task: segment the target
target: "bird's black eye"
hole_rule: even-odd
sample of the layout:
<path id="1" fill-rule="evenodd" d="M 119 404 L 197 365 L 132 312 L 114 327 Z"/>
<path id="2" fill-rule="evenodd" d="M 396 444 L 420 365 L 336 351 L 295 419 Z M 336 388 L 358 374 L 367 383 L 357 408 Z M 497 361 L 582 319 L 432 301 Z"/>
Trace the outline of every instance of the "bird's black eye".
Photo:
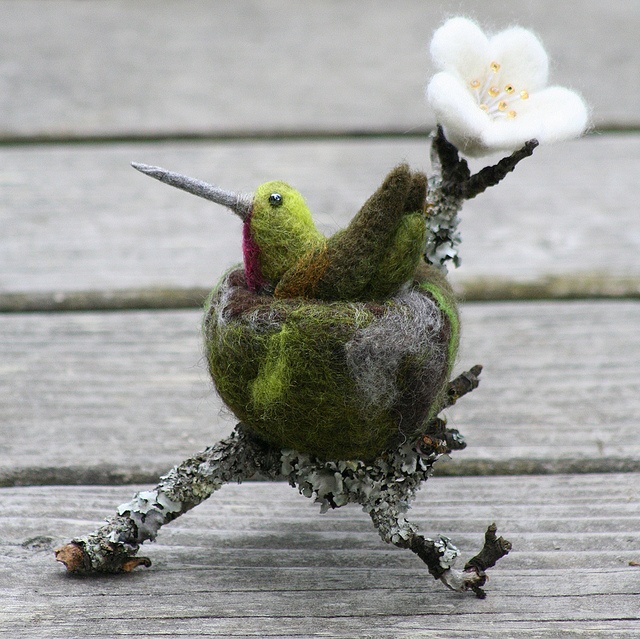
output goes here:
<path id="1" fill-rule="evenodd" d="M 273 193 L 269 196 L 268 200 L 271 205 L 275 207 L 277 207 L 281 206 L 283 202 L 283 198 L 281 194 L 277 193 Z"/>

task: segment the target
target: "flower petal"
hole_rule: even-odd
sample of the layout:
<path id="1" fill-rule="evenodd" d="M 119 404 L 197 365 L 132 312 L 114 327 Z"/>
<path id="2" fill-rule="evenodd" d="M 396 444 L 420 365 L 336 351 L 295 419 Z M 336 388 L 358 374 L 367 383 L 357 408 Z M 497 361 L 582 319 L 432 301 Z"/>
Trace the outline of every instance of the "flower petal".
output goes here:
<path id="1" fill-rule="evenodd" d="M 440 70 L 452 73 L 467 81 L 475 79 L 480 79 L 485 75 L 490 59 L 489 41 L 478 25 L 472 21 L 461 17 L 457 17 L 449 20 L 434 33 L 430 47 L 430 51 L 433 62 Z"/>
<path id="2" fill-rule="evenodd" d="M 575 92 L 560 86 L 551 86 L 530 96 L 526 103 L 526 109 L 522 109 L 522 121 L 539 119 L 539 129 L 535 136 L 541 142 L 553 142 L 578 137 L 584 132 L 588 125 L 589 117 L 588 108 L 580 95 Z"/>
<path id="3" fill-rule="evenodd" d="M 500 151 L 514 151 L 522 147 L 526 141 L 536 138 L 539 142 L 539 135 L 541 131 L 542 119 L 539 113 L 531 112 L 533 117 L 527 120 L 519 115 L 514 119 L 503 118 L 494 120 L 485 128 L 480 137 L 480 144 L 485 148 L 485 152 Z"/>
<path id="4" fill-rule="evenodd" d="M 499 150 L 515 150 L 534 137 L 540 142 L 551 142 L 579 136 L 587 128 L 589 115 L 587 107 L 579 95 L 562 87 L 545 87 L 548 79 L 549 61 L 541 42 L 531 31 L 518 27 L 510 28 L 488 39 L 476 23 L 465 18 L 459 17 L 448 21 L 435 32 L 431 44 L 431 54 L 434 62 L 442 71 L 433 77 L 427 89 L 427 98 L 451 142 L 468 155 L 479 155 Z M 480 107 L 479 101 L 486 103 L 483 111 Z"/>
<path id="5" fill-rule="evenodd" d="M 530 92 L 543 87 L 547 84 L 549 64 L 548 57 L 540 41 L 531 31 L 518 27 L 513 27 L 495 35 L 489 42 L 490 48 L 490 56 L 501 65 L 500 72 L 500 82 L 513 84 L 519 90 L 525 89 Z"/>
<path id="6" fill-rule="evenodd" d="M 479 108 L 475 100 L 462 81 L 455 76 L 446 72 L 442 72 L 433 76 L 427 88 L 427 100 L 434 111 L 438 122 L 444 127 L 447 138 L 463 152 L 471 155 L 484 151 L 477 147 L 482 133 L 490 123 L 490 117 Z"/>
<path id="7" fill-rule="evenodd" d="M 526 102 L 522 102 L 514 119 L 497 119 L 490 123 L 480 136 L 481 142 L 489 148 L 504 150 L 517 150 L 527 141 L 534 138 L 543 143 L 555 142 L 579 137 L 588 125 L 588 110 L 585 103 L 578 94 L 563 87 L 553 86 L 533 94 Z"/>

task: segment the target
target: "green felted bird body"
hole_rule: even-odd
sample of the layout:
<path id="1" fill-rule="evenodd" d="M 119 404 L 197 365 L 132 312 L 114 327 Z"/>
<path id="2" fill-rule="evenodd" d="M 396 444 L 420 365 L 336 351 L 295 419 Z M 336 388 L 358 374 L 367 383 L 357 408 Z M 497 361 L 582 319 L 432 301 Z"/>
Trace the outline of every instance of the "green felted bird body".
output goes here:
<path id="1" fill-rule="evenodd" d="M 389 174 L 382 185 L 366 202 L 347 228 L 326 239 L 321 236 L 310 240 L 310 245 L 293 259 L 276 283 L 274 294 L 280 298 L 302 297 L 325 300 L 362 301 L 383 300 L 394 294 L 411 279 L 421 258 L 425 240 L 426 228 L 424 211 L 427 183 L 426 176 L 418 172 L 412 173 L 407 165 L 400 165 Z"/>
<path id="2" fill-rule="evenodd" d="M 208 298 L 204 326 L 205 347 L 210 373 L 222 400 L 249 429 L 274 446 L 293 449 L 327 460 L 374 459 L 390 446 L 420 434 L 427 422 L 440 412 L 458 344 L 459 324 L 454 295 L 440 271 L 422 261 L 426 232 L 426 176 L 403 165 L 394 168 L 345 229 L 328 238 L 317 230 L 303 197 L 289 185 L 278 181 L 265 183 L 251 196 L 242 196 L 181 175 L 145 165 L 133 166 L 157 179 L 229 207 L 243 219 L 243 264 L 227 273 Z"/>

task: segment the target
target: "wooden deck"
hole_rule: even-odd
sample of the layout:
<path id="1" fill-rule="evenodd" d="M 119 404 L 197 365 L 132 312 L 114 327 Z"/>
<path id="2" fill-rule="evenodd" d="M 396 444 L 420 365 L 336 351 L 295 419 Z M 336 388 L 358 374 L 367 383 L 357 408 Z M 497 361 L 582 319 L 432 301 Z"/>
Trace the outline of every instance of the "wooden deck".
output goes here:
<path id="1" fill-rule="evenodd" d="M 412 0 L 295 3 L 290 0 L 218 2 L 79 0 L 0 0 L 0 637 L 268 637 L 542 639 L 640 637 L 640 73 L 640 4 L 626 3 L 492 1 L 443 5 Z M 326 514 L 285 484 L 250 483 L 226 488 L 161 531 L 157 542 L 144 549 L 154 565 L 123 577 L 71 578 L 53 558 L 52 548 L 92 530 L 121 503 L 178 462 L 229 433 L 234 423 L 212 391 L 202 356 L 199 303 L 226 268 L 240 260 L 240 224 L 222 209 L 151 181 L 130 168 L 130 161 L 158 164 L 242 192 L 272 178 L 284 178 L 303 192 L 322 229 L 330 232 L 344 225 L 391 167 L 403 160 L 429 171 L 427 134 L 435 124 L 421 94 L 430 72 L 427 48 L 433 29 L 454 13 L 465 13 L 496 29 L 518 22 L 538 32 L 554 61 L 552 81 L 580 90 L 593 109 L 594 130 L 582 140 L 537 149 L 504 183 L 464 205 L 462 265 L 450 278 L 465 301 L 459 371 L 479 362 L 485 367 L 480 388 L 449 411 L 449 423 L 464 432 L 469 447 L 442 461 L 415 501 L 411 517 L 426 535 L 447 534 L 467 558 L 479 548 L 482 532 L 492 520 L 515 547 L 491 572 L 486 601 L 450 592 L 432 580 L 415 555 L 384 545 L 362 511 L 349 506 Z"/>

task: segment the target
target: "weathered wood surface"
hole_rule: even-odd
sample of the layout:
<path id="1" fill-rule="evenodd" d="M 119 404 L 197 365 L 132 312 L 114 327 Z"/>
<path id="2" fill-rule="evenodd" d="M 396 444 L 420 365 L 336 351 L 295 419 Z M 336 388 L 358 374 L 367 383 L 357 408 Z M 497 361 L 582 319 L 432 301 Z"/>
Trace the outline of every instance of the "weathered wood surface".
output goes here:
<path id="1" fill-rule="evenodd" d="M 72 1 L 4 0 L 0 7 L 0 136 L 10 139 L 25 137 L 126 136 L 177 134 L 233 134 L 237 132 L 404 131 L 433 125 L 432 115 L 423 102 L 423 87 L 432 72 L 426 51 L 433 30 L 453 13 L 470 15 L 498 31 L 516 22 L 538 31 L 554 62 L 552 81 L 581 90 L 593 108 L 597 126 L 639 126 L 640 83 L 637 72 L 640 65 L 637 34 L 640 29 L 640 8 L 637 3 L 541 2 L 492 0 L 481 3 L 463 0 L 453 5 L 412 0 L 361 2 L 356 1 L 299 3 L 290 0 L 206 2 L 123 2 L 116 0 Z"/>
<path id="2" fill-rule="evenodd" d="M 133 488 L 46 485 L 145 482 L 228 433 L 234 422 L 215 399 L 201 354 L 198 311 L 0 315 L 0 485 L 37 484 L 42 486 L 0 488 L 0 635 L 14 637 L 129 636 L 499 638 L 640 637 L 640 567 L 640 492 L 639 403 L 640 301 L 465 304 L 460 368 L 483 362 L 482 386 L 449 412 L 450 425 L 462 429 L 470 446 L 439 466 L 442 473 L 486 475 L 432 478 L 409 514 L 427 534 L 445 533 L 457 541 L 466 559 L 478 549 L 485 526 L 494 520 L 515 549 L 492 573 L 487 601 L 448 592 L 433 582 L 414 555 L 383 545 L 366 516 L 356 507 L 323 515 L 284 484 L 230 486 L 161 532 L 158 544 L 145 549 L 155 566 L 123 578 L 72 579 L 53 561 L 52 548 L 92 529 L 133 493 Z M 640 297 L 640 141 L 639 6 L 634 3 L 460 1 L 454 7 L 414 0 L 293 3 L 288 0 L 218 2 L 80 0 L 3 0 L 0 9 L 0 309 L 195 305 L 227 266 L 240 260 L 240 224 L 222 209 L 149 180 L 128 167 L 131 160 L 158 164 L 235 189 L 249 191 L 267 179 L 284 178 L 302 191 L 326 233 L 344 225 L 392 166 L 403 160 L 428 171 L 427 131 L 435 124 L 422 94 L 431 71 L 426 49 L 432 32 L 448 15 L 466 13 L 497 31 L 514 22 L 536 29 L 553 59 L 552 80 L 581 91 L 593 109 L 594 125 L 608 133 L 538 150 L 501 185 L 464 205 L 462 267 L 451 276 L 459 291 L 470 298 L 606 296 Z M 111 140 L 110 144 L 66 145 L 70 140 Z"/>
<path id="3" fill-rule="evenodd" d="M 0 238 L 0 292 L 29 293 L 40 291 L 58 294 L 71 291 L 126 289 L 145 287 L 212 287 L 227 267 L 241 259 L 241 223 L 223 208 L 161 184 L 133 170 L 128 164 L 133 160 L 164 166 L 240 191 L 251 191 L 267 179 L 284 178 L 303 192 L 322 229 L 329 233 L 345 225 L 394 165 L 405 159 L 415 167 L 429 170 L 427 139 L 395 138 L 390 140 L 302 142 L 223 143 L 29 147 L 0 149 L 0 228 L 5 229 Z M 640 217 L 636 203 L 640 200 L 640 136 L 607 134 L 539 149 L 501 184 L 465 204 L 462 215 L 462 267 L 451 275 L 462 292 L 481 297 L 507 282 L 534 283 L 550 295 L 602 293 L 640 295 Z M 20 300 L 3 298 L 6 307 L 19 307 Z"/>
<path id="4" fill-rule="evenodd" d="M 463 561 L 478 550 L 484 527 L 494 520 L 515 549 L 493 569 L 484 602 L 468 594 L 454 594 L 433 581 L 412 553 L 383 545 L 365 513 L 351 506 L 320 516 L 317 508 L 285 484 L 249 484 L 225 487 L 208 501 L 162 530 L 156 543 L 142 549 L 154 562 L 153 568 L 122 577 L 72 578 L 53 562 L 52 548 L 70 537 L 88 532 L 131 495 L 133 488 L 0 488 L 0 625 L 7 636 L 52 638 L 73 636 L 306 637 L 352 637 L 543 638 L 600 637 L 609 639 L 640 637 L 640 568 L 629 563 L 640 560 L 640 474 L 533 477 L 433 478 L 427 482 L 409 514 L 426 534 L 446 534 L 459 545 Z"/>
<path id="5" fill-rule="evenodd" d="M 235 422 L 222 408 L 211 387 L 201 349 L 200 311 L 0 315 L 0 415 L 3 436 L 0 446 L 0 483 L 99 483 L 149 481 L 178 462 L 227 435 Z M 463 340 L 457 368 L 461 371 L 479 362 L 485 366 L 480 387 L 449 411 L 449 424 L 462 430 L 470 446 L 441 464 L 440 472 L 466 473 L 587 471 L 640 469 L 640 440 L 638 433 L 640 358 L 640 302 L 597 302 L 480 303 L 463 305 Z"/>

